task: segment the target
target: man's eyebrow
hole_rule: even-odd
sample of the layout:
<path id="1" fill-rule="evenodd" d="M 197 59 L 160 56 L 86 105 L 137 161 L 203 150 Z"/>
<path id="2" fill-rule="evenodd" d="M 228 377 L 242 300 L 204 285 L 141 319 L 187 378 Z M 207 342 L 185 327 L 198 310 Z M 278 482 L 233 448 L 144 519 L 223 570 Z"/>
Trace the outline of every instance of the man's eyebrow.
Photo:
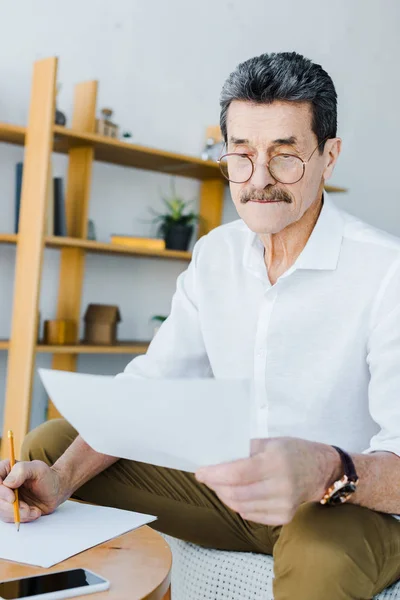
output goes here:
<path id="1" fill-rule="evenodd" d="M 250 140 L 242 138 L 237 138 L 233 136 L 232 135 L 229 139 L 229 142 L 236 145 L 248 144 Z"/>
<path id="2" fill-rule="evenodd" d="M 287 138 L 280 138 L 273 140 L 272 144 L 275 145 L 294 145 L 296 144 L 298 140 L 297 140 L 296 136 L 291 136 Z"/>
<path id="3" fill-rule="evenodd" d="M 289 136 L 291 137 L 284 138 L 280 138 L 273 140 L 271 145 L 275 146 L 278 145 L 294 145 L 296 144 L 298 140 L 297 140 L 296 136 Z M 236 145 L 249 144 L 249 140 L 244 138 L 237 138 L 233 136 L 229 137 L 229 142 Z"/>

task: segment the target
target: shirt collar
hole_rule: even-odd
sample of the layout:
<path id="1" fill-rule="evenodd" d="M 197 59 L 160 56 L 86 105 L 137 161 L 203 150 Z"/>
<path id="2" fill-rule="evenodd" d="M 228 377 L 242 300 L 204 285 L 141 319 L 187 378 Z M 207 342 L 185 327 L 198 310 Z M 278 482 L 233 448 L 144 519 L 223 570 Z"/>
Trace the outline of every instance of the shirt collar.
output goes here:
<path id="1" fill-rule="evenodd" d="M 326 192 L 324 192 L 324 202 L 317 222 L 303 250 L 293 266 L 297 269 L 328 270 L 335 270 L 338 263 L 343 237 L 344 221 L 341 213 Z"/>
<path id="2" fill-rule="evenodd" d="M 344 222 L 341 212 L 324 190 L 323 205 L 318 220 L 303 250 L 293 265 L 282 277 L 286 276 L 298 269 L 323 270 L 335 270 L 339 259 L 343 236 Z M 264 279 L 266 274 L 263 253 L 264 255 L 264 247 L 257 234 L 251 231 L 244 255 L 244 264 L 247 269 L 256 275 Z"/>

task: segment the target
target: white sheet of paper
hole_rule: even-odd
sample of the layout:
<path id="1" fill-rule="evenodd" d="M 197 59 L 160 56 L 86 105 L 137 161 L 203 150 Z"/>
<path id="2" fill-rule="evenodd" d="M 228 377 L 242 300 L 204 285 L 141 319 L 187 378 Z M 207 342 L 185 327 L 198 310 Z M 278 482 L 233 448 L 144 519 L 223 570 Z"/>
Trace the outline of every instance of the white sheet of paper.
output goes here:
<path id="1" fill-rule="evenodd" d="M 250 437 L 251 403 L 250 382 L 242 380 L 198 379 L 143 379 L 130 376 L 116 377 L 82 374 L 39 368 L 39 374 L 51 399 L 59 411 L 74 427 L 91 447 L 97 451 L 109 455 L 192 472 L 200 466 L 216 464 L 247 457 L 250 453 Z"/>
<path id="2" fill-rule="evenodd" d="M 21 563 L 48 568 L 74 555 L 155 520 L 155 516 L 106 507 L 94 506 L 71 501 L 67 501 L 58 508 L 54 513 L 40 518 L 35 522 L 21 524 L 19 533 L 13 523 L 0 522 L 0 558 Z"/>

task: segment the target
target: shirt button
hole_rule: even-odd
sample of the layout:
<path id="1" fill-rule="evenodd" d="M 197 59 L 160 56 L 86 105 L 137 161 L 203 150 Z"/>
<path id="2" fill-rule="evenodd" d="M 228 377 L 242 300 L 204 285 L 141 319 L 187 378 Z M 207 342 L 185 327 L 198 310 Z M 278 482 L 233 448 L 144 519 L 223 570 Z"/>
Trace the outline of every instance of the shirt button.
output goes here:
<path id="1" fill-rule="evenodd" d="M 260 349 L 259 351 L 258 349 L 257 356 L 261 358 L 265 356 L 265 351 L 264 349 Z"/>

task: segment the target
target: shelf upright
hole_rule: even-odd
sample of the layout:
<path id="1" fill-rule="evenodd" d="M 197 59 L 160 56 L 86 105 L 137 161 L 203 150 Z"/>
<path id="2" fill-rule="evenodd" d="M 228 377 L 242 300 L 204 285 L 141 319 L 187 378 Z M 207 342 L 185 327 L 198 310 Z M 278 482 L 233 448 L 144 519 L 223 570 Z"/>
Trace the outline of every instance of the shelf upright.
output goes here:
<path id="1" fill-rule="evenodd" d="M 72 147 L 68 153 L 69 159 L 66 195 L 67 225 L 68 235 L 75 238 L 86 239 L 94 153 L 93 145 Z M 86 252 L 83 248 L 75 247 L 65 247 L 61 249 L 57 313 L 57 319 L 70 319 L 79 324 L 80 316 Z M 82 133 L 94 133 L 95 129 L 96 108 L 98 84 L 97 80 L 80 83 L 75 86 L 73 118 L 72 119 L 72 130 Z M 75 352 L 53 355 L 52 364 L 53 369 L 69 371 L 76 371 L 77 356 Z M 60 416 L 50 399 L 48 403 L 47 418 L 54 418 Z M 77 327 L 77 335 L 75 343 L 79 342 L 79 327 Z"/>
<path id="2" fill-rule="evenodd" d="M 21 197 L 18 244 L 17 244 L 12 318 L 7 369 L 3 435 L 3 439 L 7 439 L 7 430 L 12 429 L 14 433 L 16 452 L 19 456 L 21 443 L 29 427 L 31 396 L 37 337 L 38 309 L 43 258 L 45 223 L 47 203 L 51 155 L 53 143 L 53 127 L 55 111 L 57 59 L 53 57 L 37 61 L 34 65 L 28 121 L 25 141 L 24 168 Z M 2 457 L 7 451 L 7 444 L 3 444 Z"/>

